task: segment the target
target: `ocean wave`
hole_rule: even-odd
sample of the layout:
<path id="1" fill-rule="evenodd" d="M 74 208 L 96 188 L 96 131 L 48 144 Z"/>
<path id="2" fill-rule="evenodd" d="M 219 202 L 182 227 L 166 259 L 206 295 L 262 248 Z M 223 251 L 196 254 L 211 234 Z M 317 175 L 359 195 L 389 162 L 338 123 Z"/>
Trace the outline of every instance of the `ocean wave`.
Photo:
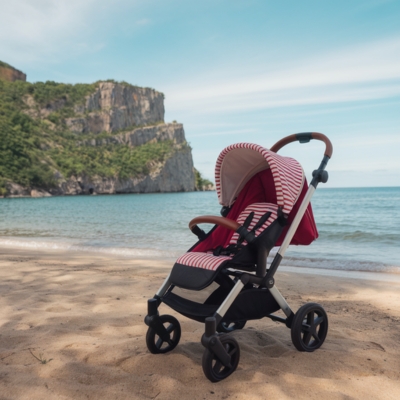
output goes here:
<path id="1" fill-rule="evenodd" d="M 69 242 L 45 240 L 14 238 L 0 238 L 0 247 L 7 248 L 41 250 L 54 250 L 80 252 L 93 252 L 118 256 L 137 257 L 176 258 L 182 254 L 180 253 L 155 249 L 118 247 L 107 247 L 92 245 L 88 245 Z"/>
<path id="2" fill-rule="evenodd" d="M 343 240 L 361 243 L 378 243 L 397 246 L 400 241 L 400 234 L 396 233 L 381 233 L 367 232 L 358 230 L 349 232 L 339 231 L 332 232 L 320 230 L 320 239 L 326 240 L 343 241 Z"/>
<path id="3" fill-rule="evenodd" d="M 37 239 L 39 238 L 22 238 L 0 237 L 0 247 L 20 249 L 65 251 L 80 252 L 87 252 L 126 257 L 135 257 L 176 259 L 185 251 L 167 251 L 159 249 L 120 247 L 105 246 L 82 243 L 64 241 Z M 291 267 L 351 271 L 381 272 L 396 273 L 400 273 L 400 266 L 377 262 L 350 260 L 341 260 L 318 257 L 303 257 L 284 257 L 280 265 Z M 273 248 L 268 259 L 268 264 L 270 264 L 278 248 Z"/>
<path id="4" fill-rule="evenodd" d="M 398 273 L 400 274 L 400 265 L 395 265 L 376 262 L 353 260 L 343 260 L 320 258 L 315 258 L 307 257 L 303 258 L 297 257 L 287 257 L 282 260 L 281 264 L 286 266 L 306 268 L 327 269 L 349 271 L 379 272 Z"/>

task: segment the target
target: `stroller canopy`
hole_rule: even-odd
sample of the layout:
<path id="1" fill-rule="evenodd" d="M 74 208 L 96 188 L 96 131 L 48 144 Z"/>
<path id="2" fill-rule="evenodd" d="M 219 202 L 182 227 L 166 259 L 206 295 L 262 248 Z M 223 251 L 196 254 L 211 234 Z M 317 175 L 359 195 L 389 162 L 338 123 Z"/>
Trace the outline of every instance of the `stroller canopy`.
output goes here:
<path id="1" fill-rule="evenodd" d="M 304 181 L 304 173 L 300 164 L 295 160 L 291 158 L 281 156 L 259 145 L 247 143 L 238 143 L 226 147 L 220 154 L 216 163 L 215 176 L 216 189 L 220 205 L 231 207 L 240 192 L 246 184 L 254 175 L 263 170 L 270 169 L 272 174 L 275 188 L 275 193 L 278 206 L 281 206 L 284 213 L 289 214 L 297 200 L 301 192 Z"/>

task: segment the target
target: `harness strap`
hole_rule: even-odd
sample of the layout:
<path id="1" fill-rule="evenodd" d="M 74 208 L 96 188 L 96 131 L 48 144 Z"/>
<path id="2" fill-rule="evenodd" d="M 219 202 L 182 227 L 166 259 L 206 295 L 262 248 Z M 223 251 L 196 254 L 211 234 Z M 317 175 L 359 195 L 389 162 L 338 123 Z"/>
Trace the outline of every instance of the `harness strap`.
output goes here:
<path id="1" fill-rule="evenodd" d="M 239 237 L 237 243 L 240 244 L 245 240 L 245 236 L 248 232 L 249 232 L 247 228 L 249 227 L 254 217 L 254 212 L 250 212 L 246 219 L 245 220 L 241 228 L 240 228 L 244 234 L 244 235 L 243 235 L 238 232 L 239 233 Z M 245 228 L 245 232 L 244 230 L 243 228 Z"/>
<path id="2" fill-rule="evenodd" d="M 250 231 L 247 229 L 254 217 L 255 212 L 251 212 L 247 217 L 243 224 L 237 232 L 239 233 L 239 237 L 236 244 L 231 244 L 226 247 L 218 246 L 213 251 L 213 256 L 220 256 L 222 255 L 227 256 L 231 256 L 235 255 L 244 248 L 243 241 L 245 240 L 249 243 L 253 241 L 256 238 L 255 233 L 268 219 L 271 215 L 271 212 L 267 212 L 264 214 Z"/>
<path id="3" fill-rule="evenodd" d="M 252 231 L 255 232 L 266 222 L 271 215 L 271 212 L 267 212 L 262 216 L 253 228 Z"/>
<path id="4" fill-rule="evenodd" d="M 244 245 L 238 244 L 231 244 L 224 248 L 221 246 L 219 246 L 213 250 L 213 255 L 216 256 L 231 256 L 235 255 L 241 250 L 244 248 Z"/>
<path id="5" fill-rule="evenodd" d="M 266 212 L 259 220 L 255 225 L 250 231 L 246 228 L 248 227 L 250 223 L 246 224 L 248 221 L 250 216 L 251 216 L 251 220 L 250 221 L 252 220 L 254 216 L 254 212 L 251 212 L 247 218 L 246 218 L 245 222 L 241 228 L 240 226 L 240 232 L 238 229 L 239 237 L 237 243 L 240 244 L 245 240 L 249 243 L 255 239 L 256 238 L 255 234 L 256 230 L 257 230 L 267 221 L 271 214 L 271 212 Z"/>
<path id="6" fill-rule="evenodd" d="M 245 226 L 243 227 L 248 228 L 251 223 L 252 219 L 253 221 L 254 216 L 254 212 L 250 212 L 243 224 L 242 226 Z"/>

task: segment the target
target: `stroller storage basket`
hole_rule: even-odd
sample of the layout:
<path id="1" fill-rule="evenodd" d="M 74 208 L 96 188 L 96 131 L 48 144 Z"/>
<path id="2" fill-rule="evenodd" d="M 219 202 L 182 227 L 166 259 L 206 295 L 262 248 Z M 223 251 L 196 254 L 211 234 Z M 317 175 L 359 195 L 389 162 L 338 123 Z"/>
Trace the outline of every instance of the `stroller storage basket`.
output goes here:
<path id="1" fill-rule="evenodd" d="M 267 316 L 280 309 L 278 304 L 267 288 L 252 288 L 248 289 L 244 288 L 235 300 L 222 320 L 224 322 L 232 323 L 237 321 L 250 320 L 256 320 Z M 216 312 L 221 304 L 201 304 L 184 298 L 169 291 L 161 299 L 165 304 L 181 314 L 187 317 L 200 322 L 205 322 L 205 319 Z"/>

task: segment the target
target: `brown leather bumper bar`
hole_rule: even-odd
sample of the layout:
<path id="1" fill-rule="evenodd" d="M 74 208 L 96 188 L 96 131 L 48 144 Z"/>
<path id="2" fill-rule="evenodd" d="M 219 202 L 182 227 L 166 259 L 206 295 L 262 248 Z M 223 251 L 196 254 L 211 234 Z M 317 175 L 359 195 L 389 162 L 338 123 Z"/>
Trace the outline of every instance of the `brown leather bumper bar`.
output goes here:
<path id="1" fill-rule="evenodd" d="M 236 232 L 237 230 L 241 225 L 235 221 L 231 220 L 227 218 L 218 216 L 207 215 L 205 216 L 200 216 L 193 219 L 189 222 L 189 228 L 192 232 L 198 224 L 203 223 L 210 223 L 210 224 L 222 226 L 228 229 L 232 230 Z"/>

